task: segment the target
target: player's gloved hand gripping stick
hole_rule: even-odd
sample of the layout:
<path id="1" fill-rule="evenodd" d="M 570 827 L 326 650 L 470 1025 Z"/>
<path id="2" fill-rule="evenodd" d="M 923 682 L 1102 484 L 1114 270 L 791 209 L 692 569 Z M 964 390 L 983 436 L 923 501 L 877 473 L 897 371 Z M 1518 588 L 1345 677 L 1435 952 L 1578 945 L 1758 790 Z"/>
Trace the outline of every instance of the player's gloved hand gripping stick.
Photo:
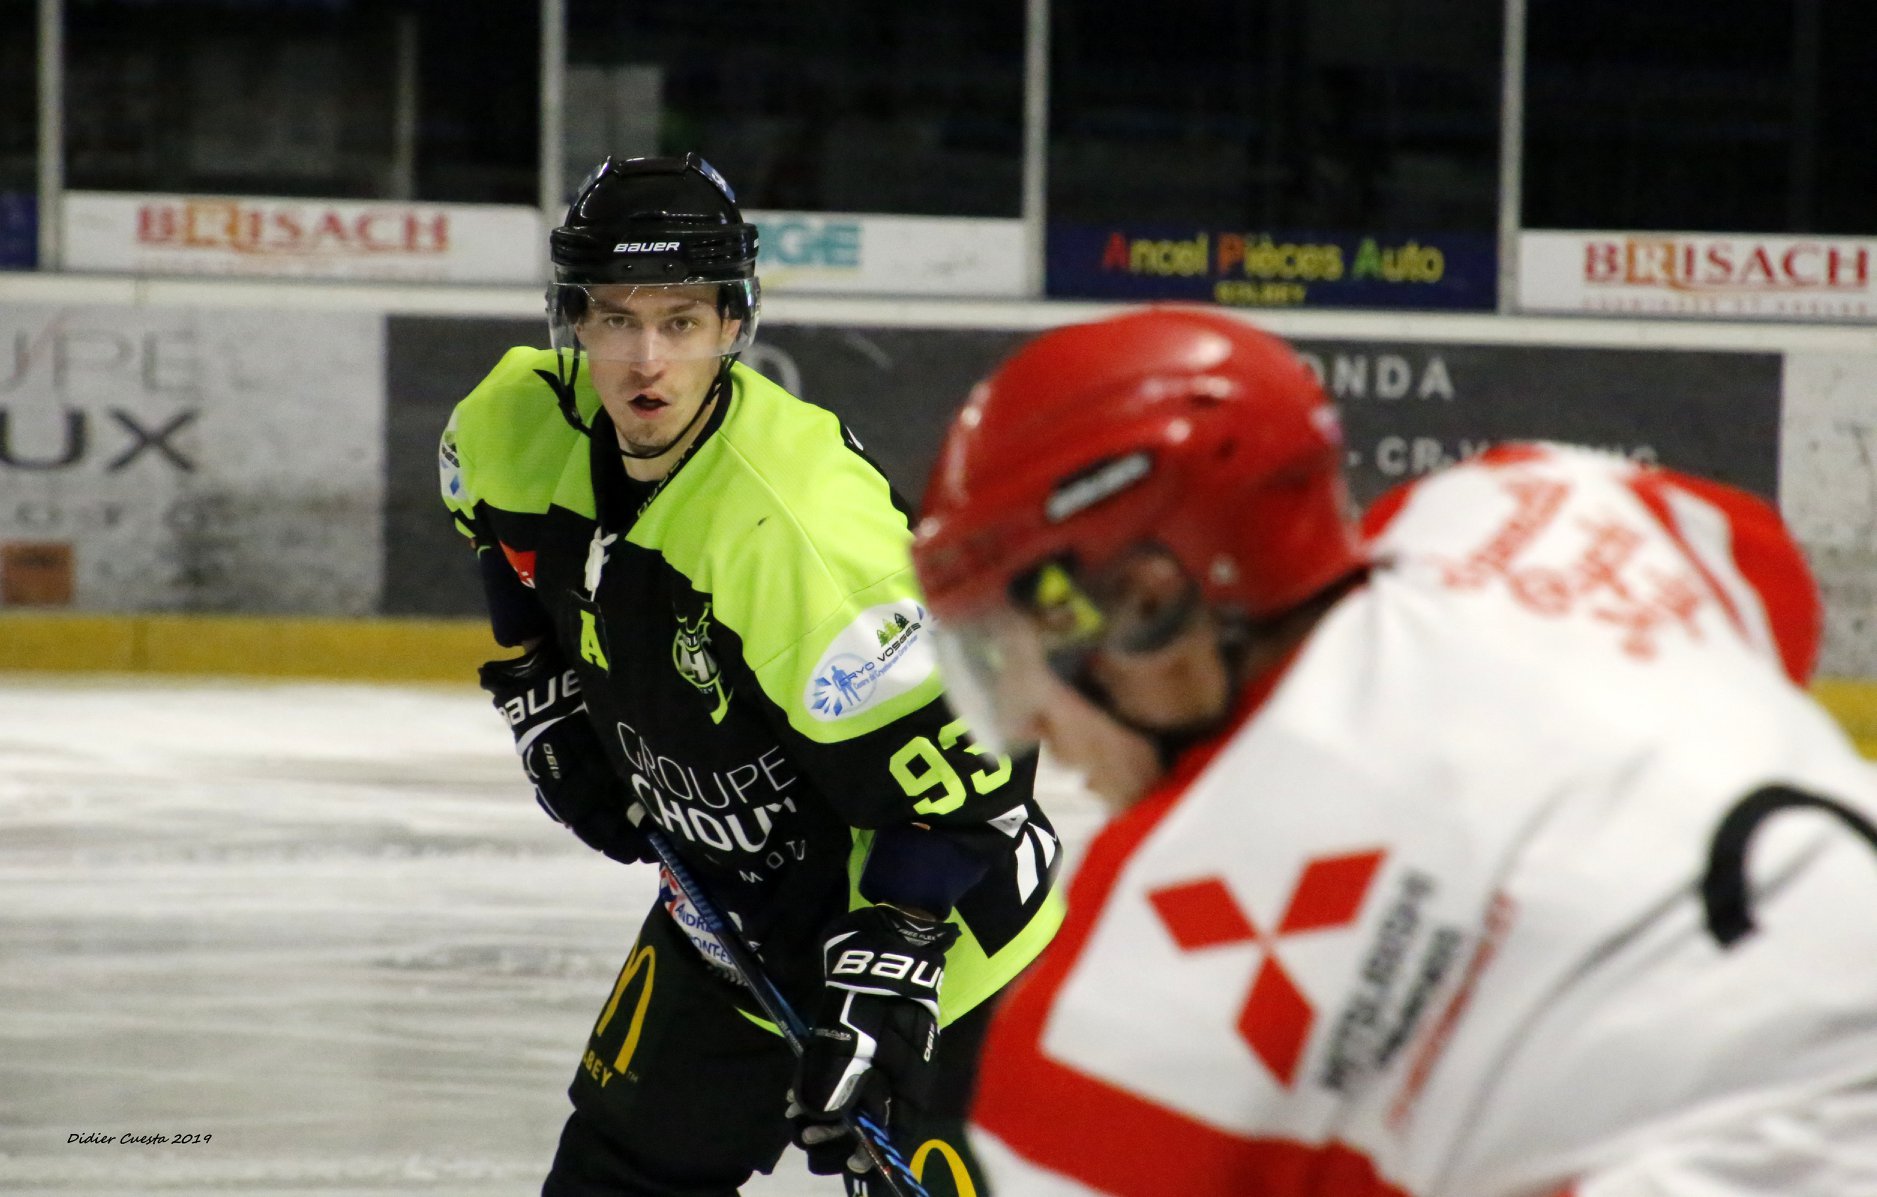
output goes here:
<path id="1" fill-rule="evenodd" d="M 577 676 L 550 642 L 543 642 L 516 659 L 490 661 L 479 668 L 480 683 L 511 728 L 520 757 L 542 809 L 593 848 L 622 863 L 650 862 L 654 859 L 619 798 L 620 782 L 611 768 L 587 714 Z"/>
<path id="2" fill-rule="evenodd" d="M 811 1173 L 867 1172 L 871 1162 L 851 1131 L 858 1115 L 889 1126 L 888 1110 L 903 1110 L 913 1117 L 929 1103 L 940 1012 L 938 999 L 948 951 L 960 933 L 955 925 L 894 906 L 874 904 L 855 909 L 830 922 L 823 931 L 823 986 L 796 1074 L 788 1116 L 796 1125 L 795 1141 L 807 1153 Z"/>
<path id="3" fill-rule="evenodd" d="M 739 930 L 716 908 L 660 829 L 645 820 L 640 807 L 637 830 L 657 856 L 669 876 L 723 947 L 735 971 L 779 1030 L 797 1058 L 804 1054 L 809 1028 L 763 970 L 762 965 Z M 874 1172 L 892 1197 L 930 1197 L 913 1173 L 908 1163 L 891 1142 L 886 1129 L 861 1109 L 852 1113 L 850 1129 L 872 1163 Z M 849 1194 L 863 1193 L 862 1178 L 849 1172 L 844 1178 Z"/>

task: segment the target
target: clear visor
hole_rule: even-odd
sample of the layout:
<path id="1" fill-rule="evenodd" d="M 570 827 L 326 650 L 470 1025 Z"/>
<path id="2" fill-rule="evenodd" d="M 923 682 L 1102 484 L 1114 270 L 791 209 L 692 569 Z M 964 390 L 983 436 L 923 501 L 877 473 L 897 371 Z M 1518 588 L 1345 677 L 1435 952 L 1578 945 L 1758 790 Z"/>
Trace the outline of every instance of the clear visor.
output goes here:
<path id="1" fill-rule="evenodd" d="M 958 623 L 934 623 L 934 634 L 940 670 L 945 681 L 947 701 L 972 731 L 975 740 L 991 750 L 1009 756 L 1019 756 L 1038 747 L 1040 715 L 1060 688 L 1046 661 L 1042 641 L 1034 622 L 1005 607 L 989 615 Z"/>
<path id="2" fill-rule="evenodd" d="M 1075 700 L 1088 686 L 1090 660 L 1098 653 L 1117 660 L 1159 652 L 1190 626 L 1202 607 L 1199 588 L 1171 552 L 1155 544 L 1143 544 L 1124 553 L 1095 579 L 1085 579 L 1068 559 L 1047 562 L 1019 577 L 1010 587 L 1011 601 L 967 620 L 938 623 L 935 635 L 950 702 L 982 742 L 1013 756 L 1036 746 L 1043 714 L 1054 704 Z"/>
<path id="3" fill-rule="evenodd" d="M 550 317 L 553 347 L 584 351 L 591 360 L 632 362 L 677 361 L 717 358 L 743 352 L 755 339 L 760 292 L 755 278 L 722 283 L 635 284 L 554 284 L 550 289 Z"/>

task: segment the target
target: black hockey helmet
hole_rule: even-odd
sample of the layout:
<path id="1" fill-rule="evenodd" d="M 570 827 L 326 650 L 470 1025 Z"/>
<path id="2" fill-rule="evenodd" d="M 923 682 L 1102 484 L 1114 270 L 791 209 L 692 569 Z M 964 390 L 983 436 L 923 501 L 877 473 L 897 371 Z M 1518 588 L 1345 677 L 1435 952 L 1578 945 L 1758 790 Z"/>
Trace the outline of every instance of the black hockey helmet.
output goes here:
<path id="1" fill-rule="evenodd" d="M 577 334 L 590 305 L 587 288 L 595 286 L 660 287 L 719 284 L 717 308 L 725 318 L 743 322 L 729 353 L 739 352 L 753 338 L 761 297 L 755 274 L 758 228 L 744 220 L 728 182 L 698 154 L 679 157 L 606 158 L 582 183 L 561 225 L 550 233 L 550 254 L 556 279 L 547 296 L 556 347 L 579 348 L 606 357 L 591 335 L 581 339 Z"/>
<path id="2" fill-rule="evenodd" d="M 698 154 L 677 157 L 607 158 L 584 180 L 561 225 L 550 234 L 550 252 L 558 283 L 675 283 L 726 282 L 754 277 L 758 243 L 757 227 L 743 219 L 728 182 Z"/>
<path id="3" fill-rule="evenodd" d="M 714 390 L 728 387 L 732 362 L 753 342 L 760 312 L 760 287 L 755 275 L 759 230 L 744 219 L 728 182 L 697 153 L 679 157 L 606 158 L 580 185 L 561 225 L 549 234 L 554 280 L 547 288 L 547 309 L 556 363 L 553 375 L 541 372 L 553 387 L 563 417 L 583 434 L 591 429 L 578 413 L 575 387 L 583 357 L 602 362 L 716 358 L 720 364 Z M 720 321 L 700 321 L 695 314 L 702 303 L 713 305 Z"/>

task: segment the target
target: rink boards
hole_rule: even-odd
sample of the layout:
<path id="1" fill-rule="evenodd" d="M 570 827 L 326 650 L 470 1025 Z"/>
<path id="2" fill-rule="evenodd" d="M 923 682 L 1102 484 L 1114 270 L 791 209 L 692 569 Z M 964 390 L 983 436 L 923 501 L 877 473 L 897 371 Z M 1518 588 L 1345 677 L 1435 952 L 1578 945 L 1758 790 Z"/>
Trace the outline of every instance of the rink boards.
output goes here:
<path id="1" fill-rule="evenodd" d="M 453 405 L 510 345 L 542 343 L 539 293 L 529 288 L 430 288 L 0 275 L 0 668 L 192 670 L 397 677 L 445 675 L 485 650 L 469 620 L 480 602 L 471 560 L 436 499 L 435 439 Z M 1848 680 L 1877 676 L 1877 447 L 1877 331 L 1866 327 L 1266 311 L 1247 317 L 1291 338 L 1342 406 L 1358 500 L 1505 438 L 1552 438 L 1587 443 L 1725 479 L 1777 500 L 1807 549 L 1827 595 L 1824 674 Z M 845 418 L 903 493 L 917 500 L 943 426 L 972 383 L 1033 330 L 1116 310 L 1099 304 L 786 298 L 769 302 L 750 364 Z M 216 612 L 217 622 L 190 622 L 178 612 Z"/>

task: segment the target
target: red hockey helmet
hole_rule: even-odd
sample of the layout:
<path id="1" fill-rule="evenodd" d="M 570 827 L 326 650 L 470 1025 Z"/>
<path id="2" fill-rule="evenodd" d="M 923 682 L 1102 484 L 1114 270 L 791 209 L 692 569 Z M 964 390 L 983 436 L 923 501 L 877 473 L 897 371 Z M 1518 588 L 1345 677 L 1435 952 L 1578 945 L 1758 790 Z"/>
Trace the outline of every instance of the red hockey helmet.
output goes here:
<path id="1" fill-rule="evenodd" d="M 1058 328 L 1034 338 L 976 387 L 948 433 L 926 493 L 912 554 L 930 606 L 940 623 L 958 629 L 1011 604 L 1063 603 L 1063 589 L 1100 574 L 1143 546 L 1173 557 L 1211 609 L 1253 622 L 1284 613 L 1363 566 L 1364 559 L 1342 472 L 1342 441 L 1335 409 L 1314 377 L 1284 342 L 1229 314 L 1201 308 L 1158 305 L 1097 322 Z M 1067 610 L 1071 621 L 1099 622 L 1099 613 L 1078 596 Z"/>

